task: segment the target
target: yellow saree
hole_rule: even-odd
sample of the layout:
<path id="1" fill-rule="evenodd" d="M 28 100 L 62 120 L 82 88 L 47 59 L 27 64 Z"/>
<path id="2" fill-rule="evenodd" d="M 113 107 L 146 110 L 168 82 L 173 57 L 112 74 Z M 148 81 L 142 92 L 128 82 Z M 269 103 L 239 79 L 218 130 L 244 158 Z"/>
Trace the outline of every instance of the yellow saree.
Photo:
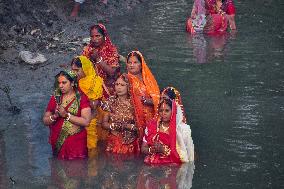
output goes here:
<path id="1" fill-rule="evenodd" d="M 103 86 L 102 88 L 103 83 L 103 79 L 99 76 L 97 74 L 95 70 L 91 61 L 85 56 L 81 56 L 77 57 L 79 58 L 82 64 L 82 68 L 85 75 L 85 77 L 80 79 L 79 82 L 79 87 L 88 97 L 90 101 L 92 101 L 97 100 L 101 98 L 103 94 Z M 96 126 L 97 124 L 97 117 L 96 117 L 91 120 L 90 126 L 86 127 L 87 133 L 87 145 L 88 149 L 96 148 L 98 139 L 98 135 Z"/>

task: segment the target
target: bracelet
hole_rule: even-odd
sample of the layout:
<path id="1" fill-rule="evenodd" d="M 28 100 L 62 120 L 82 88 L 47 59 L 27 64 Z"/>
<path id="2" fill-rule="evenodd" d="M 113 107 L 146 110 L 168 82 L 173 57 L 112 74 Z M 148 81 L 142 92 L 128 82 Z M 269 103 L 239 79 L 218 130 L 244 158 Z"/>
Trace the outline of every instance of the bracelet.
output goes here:
<path id="1" fill-rule="evenodd" d="M 66 119 L 64 120 L 69 121 L 71 116 L 71 115 L 68 111 L 68 115 Z"/>
<path id="2" fill-rule="evenodd" d="M 114 123 L 111 123 L 109 127 L 111 131 L 112 130 L 116 130 L 114 128 Z"/>
<path id="3" fill-rule="evenodd" d="M 49 118 L 52 122 L 57 121 L 52 118 L 52 115 L 50 115 Z"/>
<path id="4" fill-rule="evenodd" d="M 129 130 L 134 131 L 134 126 L 136 125 L 132 124 L 131 129 Z"/>
<path id="5" fill-rule="evenodd" d="M 102 59 L 102 57 L 99 58 L 101 59 L 94 64 L 98 64 L 101 63 Z"/>
<path id="6" fill-rule="evenodd" d="M 151 145 L 148 149 L 148 153 L 151 154 L 153 153 L 151 151 L 152 147 Z"/>

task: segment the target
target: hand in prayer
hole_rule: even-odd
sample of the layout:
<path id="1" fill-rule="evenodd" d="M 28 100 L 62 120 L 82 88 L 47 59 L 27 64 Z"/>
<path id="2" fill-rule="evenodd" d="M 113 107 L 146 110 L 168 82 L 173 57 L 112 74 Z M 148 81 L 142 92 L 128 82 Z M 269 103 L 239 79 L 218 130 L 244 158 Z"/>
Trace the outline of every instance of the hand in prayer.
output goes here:
<path id="1" fill-rule="evenodd" d="M 90 54 L 90 59 L 95 62 L 97 62 L 99 57 L 98 52 L 98 50 L 97 49 L 93 49 L 91 55 Z"/>
<path id="2" fill-rule="evenodd" d="M 57 111 L 60 117 L 65 118 L 69 115 L 68 114 L 66 110 L 65 111 L 64 107 L 60 106 L 58 106 L 56 111 Z"/>

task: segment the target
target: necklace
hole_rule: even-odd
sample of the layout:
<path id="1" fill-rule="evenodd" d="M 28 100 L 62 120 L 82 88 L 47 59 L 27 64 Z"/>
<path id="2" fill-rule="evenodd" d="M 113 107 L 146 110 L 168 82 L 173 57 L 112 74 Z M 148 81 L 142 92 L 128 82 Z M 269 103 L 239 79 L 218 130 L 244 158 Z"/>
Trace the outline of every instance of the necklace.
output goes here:
<path id="1" fill-rule="evenodd" d="M 163 122 L 162 123 L 161 121 L 160 126 L 163 132 L 167 132 L 169 128 L 169 126 L 165 126 Z"/>
<path id="2" fill-rule="evenodd" d="M 73 94 L 69 96 L 65 96 L 64 101 L 62 103 L 63 106 L 65 107 L 74 99 L 75 95 Z"/>

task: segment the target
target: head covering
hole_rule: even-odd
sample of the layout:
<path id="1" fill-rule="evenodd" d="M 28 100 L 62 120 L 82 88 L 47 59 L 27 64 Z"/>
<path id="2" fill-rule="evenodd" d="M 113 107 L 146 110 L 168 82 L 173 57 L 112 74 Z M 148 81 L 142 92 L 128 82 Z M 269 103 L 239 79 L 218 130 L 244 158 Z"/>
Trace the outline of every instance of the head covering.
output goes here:
<path id="1" fill-rule="evenodd" d="M 171 159 L 175 162 L 186 162 L 193 161 L 194 159 L 194 146 L 193 141 L 191 135 L 191 131 L 190 126 L 184 123 L 183 120 L 183 114 L 181 109 L 178 105 L 174 99 L 172 102 L 172 112 L 169 124 L 170 147 L 171 151 Z M 158 121 L 160 121 L 160 118 L 158 118 Z"/>
<path id="2" fill-rule="evenodd" d="M 181 96 L 179 91 L 176 88 L 172 87 L 167 87 L 162 91 L 161 95 L 161 97 L 164 93 L 165 95 L 168 90 L 172 90 L 175 94 L 175 99 L 170 99 L 173 100 L 174 100 L 178 106 L 180 106 L 182 113 L 182 120 L 185 124 L 186 122 L 186 117 L 184 109 L 182 102 Z"/>
<path id="3" fill-rule="evenodd" d="M 159 87 L 156 80 L 154 76 L 147 65 L 142 54 L 138 51 L 132 51 L 128 54 L 127 58 L 131 53 L 137 53 L 140 57 L 142 61 L 141 63 L 142 67 L 142 77 L 144 84 L 145 84 L 147 93 L 151 96 L 151 97 L 153 101 L 155 114 L 157 111 L 160 98 L 160 92 Z"/>
<path id="4" fill-rule="evenodd" d="M 87 95 L 90 100 L 94 100 L 98 99 L 102 97 L 103 89 L 102 87 L 103 83 L 103 79 L 99 76 L 97 74 L 95 70 L 91 61 L 85 56 L 80 56 L 76 57 L 79 58 L 81 62 L 83 71 L 85 75 L 85 77 L 80 79 L 79 82 L 79 86 L 82 91 Z"/>

